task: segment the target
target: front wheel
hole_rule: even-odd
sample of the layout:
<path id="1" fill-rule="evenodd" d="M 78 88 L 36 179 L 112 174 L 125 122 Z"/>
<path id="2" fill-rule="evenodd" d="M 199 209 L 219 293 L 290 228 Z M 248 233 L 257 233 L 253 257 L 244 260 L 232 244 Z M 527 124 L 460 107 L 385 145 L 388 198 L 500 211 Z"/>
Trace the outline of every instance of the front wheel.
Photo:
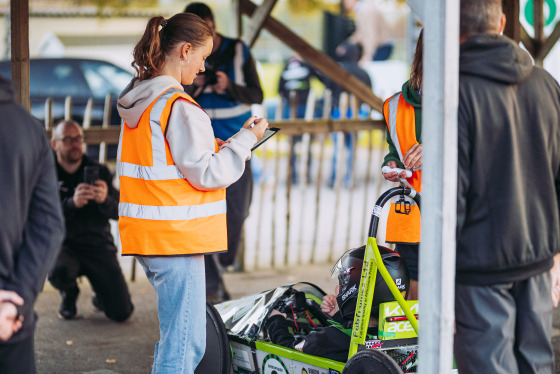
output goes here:
<path id="1" fill-rule="evenodd" d="M 195 374 L 229 374 L 231 369 L 231 351 L 225 326 L 220 315 L 214 307 L 210 303 L 206 303 L 206 341 L 207 341 L 205 354 L 195 371 Z"/>
<path id="2" fill-rule="evenodd" d="M 378 350 L 368 350 L 370 349 L 358 352 L 348 360 L 343 370 L 342 374 L 403 374 L 396 362 L 383 352 Z"/>

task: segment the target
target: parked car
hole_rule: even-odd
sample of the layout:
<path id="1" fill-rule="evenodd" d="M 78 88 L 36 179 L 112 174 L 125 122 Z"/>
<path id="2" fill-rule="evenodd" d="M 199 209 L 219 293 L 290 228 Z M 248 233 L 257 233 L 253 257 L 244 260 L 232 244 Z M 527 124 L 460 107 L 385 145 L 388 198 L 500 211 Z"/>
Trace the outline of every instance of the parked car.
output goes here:
<path id="1" fill-rule="evenodd" d="M 120 124 L 120 119 L 116 110 L 116 100 L 121 92 L 131 80 L 133 76 L 130 72 L 109 62 L 100 60 L 76 58 L 38 58 L 30 60 L 30 94 L 32 115 L 39 119 L 44 121 L 45 114 L 44 103 L 49 96 L 53 99 L 53 118 L 55 122 L 64 117 L 64 103 L 67 96 L 72 96 L 72 118 L 82 124 L 85 107 L 89 97 L 94 99 L 92 118 L 92 125 L 101 125 L 103 118 L 104 101 L 107 94 L 111 93 L 113 97 L 111 119 L 110 124 Z M 1 61 L 0 66 L 0 74 L 11 79 L 11 61 Z"/>
<path id="2" fill-rule="evenodd" d="M 88 99 L 93 98 L 91 126 L 98 126 L 102 125 L 106 94 L 112 93 L 110 125 L 119 125 L 121 120 L 116 109 L 116 102 L 119 95 L 133 77 L 130 72 L 109 62 L 101 60 L 78 58 L 36 58 L 30 60 L 30 88 L 31 114 L 43 122 L 45 117 L 45 100 L 50 97 L 53 101 L 52 110 L 54 123 L 64 117 L 65 97 L 72 96 L 72 118 L 82 125 L 85 109 Z M 0 74 L 11 80 L 11 61 L 0 61 Z M 114 158 L 116 154 L 116 146 L 110 145 L 108 152 L 108 158 Z M 88 147 L 88 154 L 94 156 L 98 153 L 98 146 Z"/>

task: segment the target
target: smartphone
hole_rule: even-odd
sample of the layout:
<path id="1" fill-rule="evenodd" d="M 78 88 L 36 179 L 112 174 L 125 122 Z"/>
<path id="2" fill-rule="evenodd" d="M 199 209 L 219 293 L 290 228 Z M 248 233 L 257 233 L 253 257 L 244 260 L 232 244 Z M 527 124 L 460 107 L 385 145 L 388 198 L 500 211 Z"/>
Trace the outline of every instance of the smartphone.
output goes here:
<path id="1" fill-rule="evenodd" d="M 91 165 L 89 166 L 85 166 L 84 169 L 84 182 L 88 184 L 93 185 L 95 184 L 95 181 L 99 179 L 99 166 L 95 165 Z"/>

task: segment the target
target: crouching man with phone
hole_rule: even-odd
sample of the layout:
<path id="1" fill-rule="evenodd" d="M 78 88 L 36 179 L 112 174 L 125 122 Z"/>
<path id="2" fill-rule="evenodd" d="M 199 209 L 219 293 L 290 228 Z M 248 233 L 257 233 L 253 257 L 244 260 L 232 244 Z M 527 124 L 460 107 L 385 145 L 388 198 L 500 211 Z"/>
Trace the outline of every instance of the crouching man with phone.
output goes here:
<path id="1" fill-rule="evenodd" d="M 51 144 L 56 154 L 57 171 L 61 201 L 66 223 L 66 236 L 59 256 L 49 276 L 50 283 L 59 290 L 62 300 L 59 310 L 59 316 L 63 319 L 73 319 L 77 313 L 76 303 L 79 291 L 76 279 L 83 274 L 87 277 L 94 291 L 92 301 L 94 306 L 105 313 L 108 318 L 120 322 L 125 321 L 132 313 L 133 307 L 127 285 L 116 257 L 117 251 L 110 230 L 109 219 L 118 219 L 119 192 L 112 186 L 112 176 L 107 168 L 83 154 L 83 133 L 79 124 L 71 120 L 62 120 L 53 129 Z"/>

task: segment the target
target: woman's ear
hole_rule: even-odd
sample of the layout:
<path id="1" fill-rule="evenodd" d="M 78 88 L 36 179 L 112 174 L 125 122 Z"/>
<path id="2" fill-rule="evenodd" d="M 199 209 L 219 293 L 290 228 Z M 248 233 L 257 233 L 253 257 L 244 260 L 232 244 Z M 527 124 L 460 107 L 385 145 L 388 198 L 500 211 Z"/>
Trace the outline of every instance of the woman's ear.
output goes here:
<path id="1" fill-rule="evenodd" d="M 189 52 L 192 51 L 192 44 L 188 42 L 186 42 L 182 45 L 181 50 L 181 59 L 186 59 Z"/>

